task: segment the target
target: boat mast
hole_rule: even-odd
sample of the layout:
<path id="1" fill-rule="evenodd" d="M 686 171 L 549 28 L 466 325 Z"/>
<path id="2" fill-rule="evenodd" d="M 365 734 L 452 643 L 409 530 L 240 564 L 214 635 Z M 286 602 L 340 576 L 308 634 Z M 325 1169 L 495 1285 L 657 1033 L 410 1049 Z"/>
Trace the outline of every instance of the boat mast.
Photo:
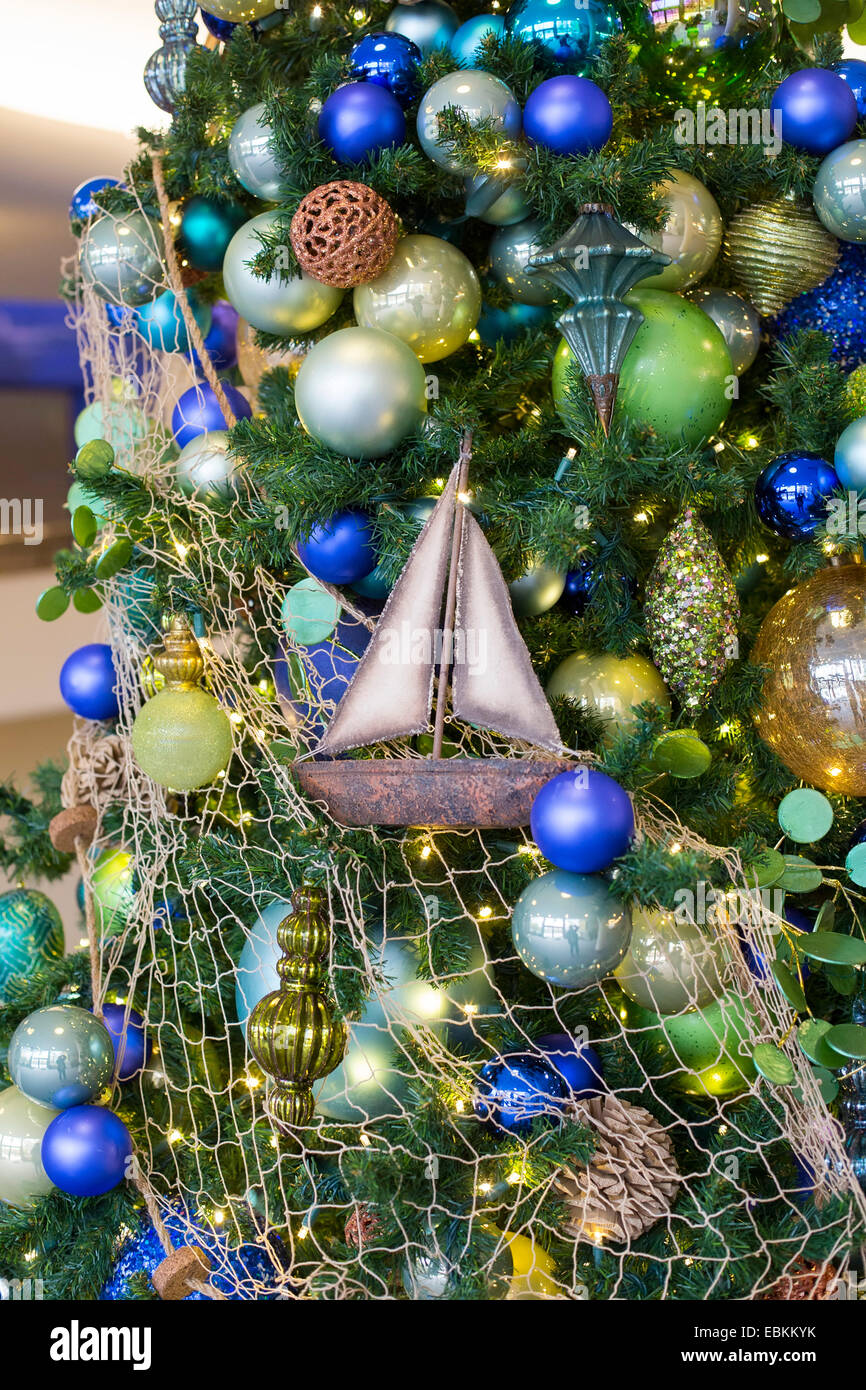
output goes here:
<path id="1" fill-rule="evenodd" d="M 465 503 L 461 499 L 465 496 L 468 479 L 468 467 L 471 456 L 472 432 L 468 430 L 463 433 L 458 463 L 459 468 L 455 500 L 455 516 L 452 537 L 452 548 L 443 627 L 443 657 L 440 668 L 431 759 L 436 760 L 441 759 L 443 742 L 446 702 L 452 667 L 458 572 L 463 529 Z"/>

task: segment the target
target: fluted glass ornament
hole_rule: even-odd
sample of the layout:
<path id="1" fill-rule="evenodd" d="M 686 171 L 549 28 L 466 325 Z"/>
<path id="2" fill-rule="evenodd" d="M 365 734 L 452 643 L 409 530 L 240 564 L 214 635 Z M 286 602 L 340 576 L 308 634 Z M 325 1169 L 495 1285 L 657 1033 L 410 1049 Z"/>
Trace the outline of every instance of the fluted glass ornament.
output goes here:
<path id="1" fill-rule="evenodd" d="M 194 0 L 155 0 L 154 8 L 160 21 L 159 30 L 163 43 L 149 58 L 144 68 L 144 85 L 153 102 L 162 110 L 172 114 L 179 94 L 184 90 L 186 66 L 189 54 L 196 44 L 197 28 L 195 17 L 197 6 Z"/>
<path id="2" fill-rule="evenodd" d="M 580 208 L 578 218 L 557 243 L 531 257 L 527 271 L 547 280 L 574 301 L 572 306 L 556 322 L 586 377 L 601 425 L 607 435 L 613 410 L 622 362 L 644 317 L 640 310 L 624 302 L 624 295 L 642 279 L 670 263 L 670 258 L 626 230 L 615 218 L 611 207 L 601 204 L 586 204 Z"/>
<path id="3" fill-rule="evenodd" d="M 320 890 L 305 886 L 292 895 L 292 912 L 284 918 L 276 932 L 282 955 L 276 967 L 281 987 L 258 1001 L 247 1023 L 247 1038 L 252 1054 L 264 1071 L 274 1078 L 276 1084 L 268 1099 L 268 1112 L 276 1127 L 283 1132 L 310 1124 L 316 1109 L 311 1086 L 336 1068 L 344 1055 L 348 1033 L 344 1021 L 337 1019 L 327 994 L 330 927 L 326 914 L 326 898 Z"/>

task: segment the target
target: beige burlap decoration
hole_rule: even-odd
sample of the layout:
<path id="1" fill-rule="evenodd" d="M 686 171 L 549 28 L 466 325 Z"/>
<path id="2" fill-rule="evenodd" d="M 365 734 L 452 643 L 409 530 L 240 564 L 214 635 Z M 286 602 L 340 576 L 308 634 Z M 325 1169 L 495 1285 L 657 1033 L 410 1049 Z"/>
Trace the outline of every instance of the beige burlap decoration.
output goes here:
<path id="1" fill-rule="evenodd" d="M 392 258 L 399 234 L 394 213 L 384 198 L 366 185 L 349 181 L 335 181 L 316 188 L 305 196 L 293 217 L 290 232 L 291 243 L 299 264 L 312 277 L 331 287 L 349 288 L 370 282 L 382 273 Z"/>
<path id="2" fill-rule="evenodd" d="M 589 1163 L 577 1171 L 564 1167 L 555 1179 L 556 1188 L 566 1197 L 568 1209 L 564 1228 L 578 1240 L 598 1245 L 606 1239 L 617 1244 L 635 1240 L 669 1212 L 680 1183 L 669 1134 L 648 1111 L 609 1094 L 576 1105 L 575 1118 L 596 1131 L 598 1147 Z"/>
<path id="3" fill-rule="evenodd" d="M 65 807 L 87 804 L 98 807 L 112 801 L 128 799 L 128 773 L 129 759 L 124 738 L 118 734 L 99 734 L 98 727 L 87 721 L 77 721 L 67 747 L 69 765 L 61 784 L 61 797 Z"/>

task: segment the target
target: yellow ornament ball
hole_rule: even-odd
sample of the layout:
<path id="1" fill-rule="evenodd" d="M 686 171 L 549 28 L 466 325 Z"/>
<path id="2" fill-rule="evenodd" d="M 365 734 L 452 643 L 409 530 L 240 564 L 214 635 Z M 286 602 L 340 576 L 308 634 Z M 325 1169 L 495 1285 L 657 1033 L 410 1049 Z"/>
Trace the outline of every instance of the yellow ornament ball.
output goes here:
<path id="1" fill-rule="evenodd" d="M 427 235 L 410 235 L 400 240 L 386 269 L 375 279 L 354 289 L 354 313 L 359 326 L 384 330 L 399 338 L 411 348 L 421 362 L 437 361 L 453 353 L 464 344 L 476 326 L 481 311 L 481 289 L 477 273 L 468 258 L 457 248 L 442 239 Z"/>
<path id="2" fill-rule="evenodd" d="M 230 720 L 213 695 L 201 689 L 164 689 L 147 702 L 135 719 L 131 735 L 133 752 L 140 768 L 158 784 L 175 791 L 188 791 L 210 785 L 226 767 L 232 755 L 232 736 Z"/>
<path id="3" fill-rule="evenodd" d="M 648 659 L 636 653 L 622 659 L 610 654 L 594 654 L 576 651 L 556 668 L 546 687 L 547 698 L 565 697 L 608 721 L 607 736 L 611 737 L 632 725 L 636 720 L 635 707 L 649 700 L 669 718 L 671 711 L 670 696 L 657 670 Z"/>
<path id="4" fill-rule="evenodd" d="M 208 13 L 220 19 L 238 23 L 248 23 L 273 13 L 275 6 L 272 0 L 208 0 L 206 7 Z"/>

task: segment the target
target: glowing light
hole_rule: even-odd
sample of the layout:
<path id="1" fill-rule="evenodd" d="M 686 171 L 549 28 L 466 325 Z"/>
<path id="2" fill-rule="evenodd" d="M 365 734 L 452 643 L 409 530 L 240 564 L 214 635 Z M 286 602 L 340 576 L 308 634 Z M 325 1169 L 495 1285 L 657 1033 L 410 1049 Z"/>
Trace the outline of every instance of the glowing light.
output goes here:
<path id="1" fill-rule="evenodd" d="M 432 852 L 430 845 L 426 845 L 421 849 L 420 856 L 423 860 L 428 859 Z"/>
<path id="2" fill-rule="evenodd" d="M 644 523 L 649 522 L 649 516 L 644 510 L 635 514 L 634 518 L 635 522 Z"/>
<path id="3" fill-rule="evenodd" d="M 305 1224 L 298 1229 L 298 1240 L 304 1240 L 310 1235 L 310 1228 Z"/>
<path id="4" fill-rule="evenodd" d="M 492 915 L 493 909 L 489 906 L 484 906 L 479 910 L 478 917 L 482 919 L 489 919 Z"/>
<path id="5" fill-rule="evenodd" d="M 170 1144 L 175 1144 L 182 1141 L 184 1136 L 181 1131 L 174 1129 L 168 1134 L 168 1140 Z"/>
<path id="6" fill-rule="evenodd" d="M 363 1133 L 360 1136 L 360 1142 L 362 1147 L 369 1148 L 371 1144 L 370 1138 L 367 1134 Z"/>
<path id="7" fill-rule="evenodd" d="M 761 553 L 755 556 L 757 564 L 763 564 L 767 563 L 769 559 L 769 555 L 765 553 Z"/>
<path id="8" fill-rule="evenodd" d="M 225 1211 L 218 1209 L 214 1213 L 214 1220 L 215 1224 L 219 1225 L 223 1224 L 225 1217 Z"/>

